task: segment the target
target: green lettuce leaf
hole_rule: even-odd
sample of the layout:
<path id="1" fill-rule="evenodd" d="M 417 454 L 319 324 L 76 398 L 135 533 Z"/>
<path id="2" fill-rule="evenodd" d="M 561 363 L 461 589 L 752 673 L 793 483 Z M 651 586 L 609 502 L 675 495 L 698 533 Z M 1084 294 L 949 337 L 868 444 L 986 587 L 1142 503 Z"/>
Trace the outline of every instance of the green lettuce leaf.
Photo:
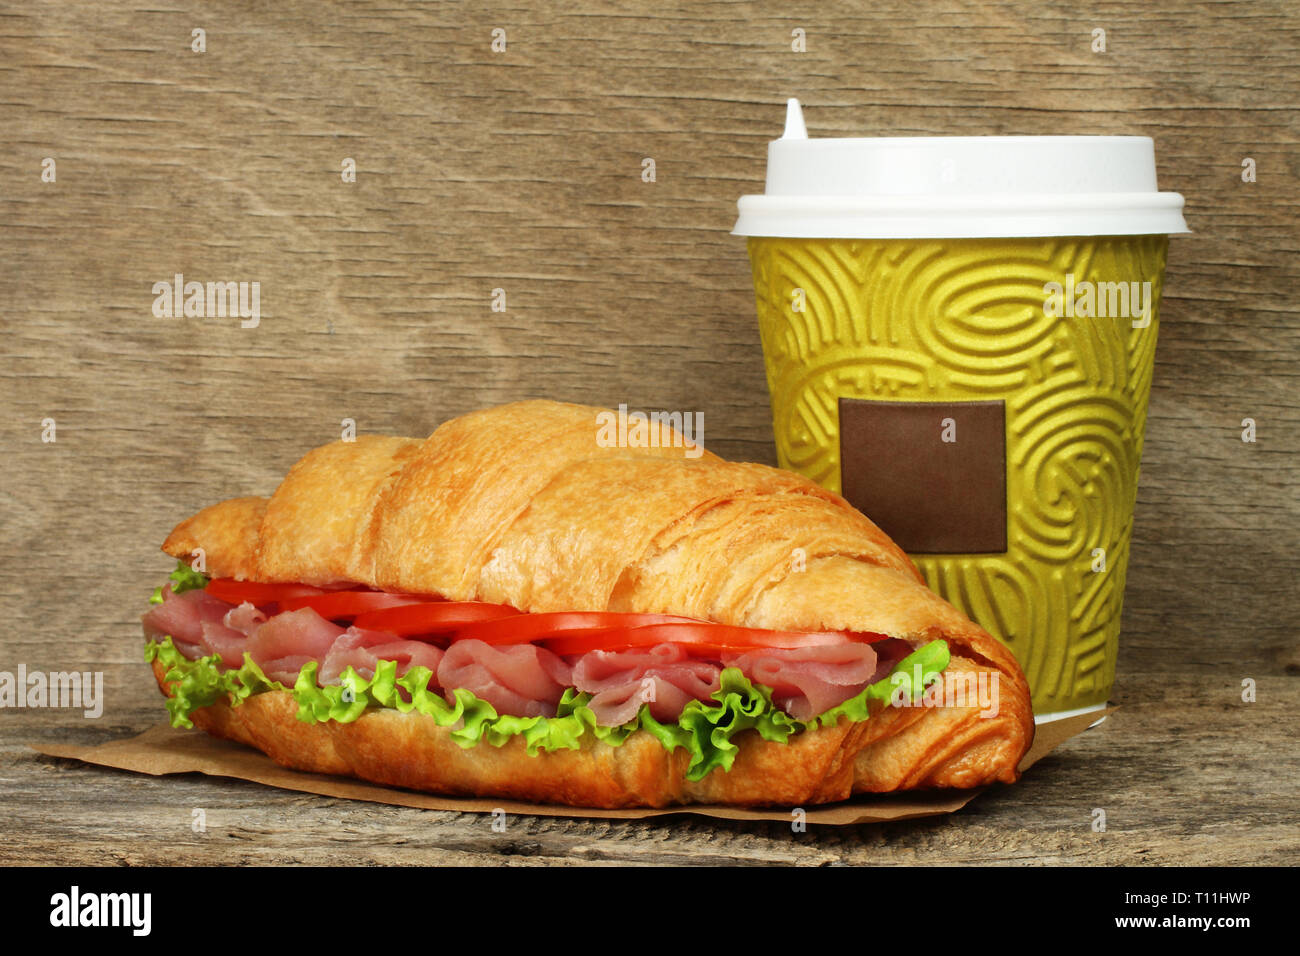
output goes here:
<path id="1" fill-rule="evenodd" d="M 149 641 L 145 648 L 145 661 L 159 660 L 166 669 L 164 681 L 176 683 L 166 703 L 173 727 L 193 727 L 189 715 L 195 710 L 225 700 L 236 705 L 251 695 L 265 691 L 285 689 L 283 685 L 268 678 L 246 652 L 243 665 L 237 669 L 222 669 L 220 655 L 216 654 L 195 660 L 188 659 L 175 648 L 169 636 L 161 642 Z"/>
<path id="2" fill-rule="evenodd" d="M 167 668 L 166 680 L 178 682 L 167 704 L 173 727 L 192 727 L 191 712 L 224 699 L 236 706 L 250 695 L 274 689 L 291 691 L 298 705 L 297 719 L 306 723 L 354 721 L 371 708 L 392 708 L 404 713 L 416 711 L 451 729 L 451 739 L 466 749 L 485 742 L 498 748 L 515 736 L 523 736 L 528 754 L 581 747 L 584 734 L 615 747 L 637 730 L 646 730 L 671 751 L 684 746 L 690 755 L 687 778 L 697 781 L 716 768 L 729 771 L 740 748 L 732 739 L 741 732 L 754 729 L 763 739 L 785 743 L 792 735 L 817 726 L 834 726 L 842 717 L 854 722 L 865 720 L 891 702 L 915 701 L 949 663 L 948 645 L 940 639 L 920 647 L 897 664 L 889 676 L 867 687 L 858 695 L 803 723 L 775 706 L 770 688 L 753 683 L 736 668 L 724 668 L 712 702 L 690 701 L 676 723 L 660 724 L 644 705 L 636 718 L 618 727 L 600 727 L 589 705 L 590 695 L 567 688 L 553 717 L 504 715 L 466 689 L 455 689 L 452 704 L 427 687 L 432 673 L 420 665 L 397 678 L 395 661 L 380 661 L 372 678 L 364 678 L 349 666 L 336 685 L 318 686 L 316 661 L 305 664 L 291 689 L 269 679 L 246 653 L 242 668 L 222 671 L 218 654 L 192 661 L 183 656 L 168 638 L 146 644 L 146 661 L 160 660 Z"/>
<path id="3" fill-rule="evenodd" d="M 210 580 L 208 576 L 194 570 L 184 560 L 178 560 L 177 566 L 169 576 L 172 593 L 179 594 L 189 590 L 206 588 Z M 164 601 L 162 586 L 158 586 L 154 591 L 149 600 L 151 604 L 160 604 Z"/>

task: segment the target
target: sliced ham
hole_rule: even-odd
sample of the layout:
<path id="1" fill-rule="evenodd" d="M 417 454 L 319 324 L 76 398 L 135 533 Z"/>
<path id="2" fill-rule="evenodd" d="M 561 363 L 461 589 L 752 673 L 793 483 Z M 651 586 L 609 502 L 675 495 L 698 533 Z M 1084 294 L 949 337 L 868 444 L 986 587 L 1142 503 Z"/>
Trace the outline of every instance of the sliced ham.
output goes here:
<path id="1" fill-rule="evenodd" d="M 349 665 L 364 678 L 372 678 L 379 660 L 397 661 L 397 674 L 402 677 L 412 666 L 425 666 L 435 675 L 443 656 L 442 649 L 425 642 L 401 639 L 388 632 L 361 629 L 353 626 L 337 638 L 324 659 L 318 674 L 319 684 L 338 683 L 342 673 Z"/>
<path id="2" fill-rule="evenodd" d="M 284 657 L 267 660 L 259 663 L 264 673 L 271 679 L 290 687 L 294 685 L 303 666 L 315 658 L 304 655 L 289 655 Z"/>
<path id="3" fill-rule="evenodd" d="M 173 646 L 185 657 L 191 660 L 195 660 L 208 655 L 212 652 L 205 651 L 202 645 L 191 644 L 173 639 Z"/>
<path id="4" fill-rule="evenodd" d="M 589 705 L 600 725 L 617 726 L 634 718 L 643 703 L 648 704 L 652 716 L 658 721 L 672 721 L 677 719 L 688 702 L 693 699 L 708 700 L 719 687 L 720 666 L 713 663 L 692 659 L 681 645 L 663 644 L 649 648 L 624 651 L 593 651 L 581 656 L 573 667 L 573 686 L 593 695 Z"/>
<path id="5" fill-rule="evenodd" d="M 203 638 L 202 625 L 207 622 L 220 624 L 225 616 L 232 609 L 230 605 L 211 596 L 202 590 L 189 590 L 178 595 L 171 592 L 169 584 L 163 588 L 163 603 L 153 606 L 142 618 L 145 635 L 150 639 L 159 640 L 166 636 L 172 636 L 174 644 L 200 645 Z"/>
<path id="6" fill-rule="evenodd" d="M 652 717 L 662 722 L 672 722 L 677 720 L 685 706 L 693 699 L 699 699 L 669 681 L 657 676 L 646 675 L 638 681 L 620 685 L 595 694 L 589 703 L 598 723 L 603 726 L 618 726 L 631 720 L 637 716 L 643 704 L 648 704 Z"/>
<path id="7" fill-rule="evenodd" d="M 265 669 L 271 661 L 300 656 L 312 660 L 323 660 L 336 640 L 346 630 L 332 623 L 310 608 L 305 608 L 275 615 L 259 626 L 248 639 L 247 649 L 255 661 Z"/>
<path id="8" fill-rule="evenodd" d="M 219 654 L 224 666 L 234 668 L 242 666 L 249 637 L 268 617 L 250 603 L 245 602 L 237 607 L 226 606 L 227 610 L 220 622 L 205 620 L 201 623 L 202 637 L 199 648 L 201 655 Z"/>
<path id="9" fill-rule="evenodd" d="M 877 655 L 872 645 L 858 642 L 840 644 L 788 649 L 764 649 L 740 653 L 727 651 L 723 655 L 723 665 L 739 668 L 752 682 L 770 687 L 773 692 L 773 703 L 798 720 L 808 720 L 858 694 L 871 682 L 877 671 Z"/>
<path id="10" fill-rule="evenodd" d="M 243 663 L 245 650 L 248 643 L 248 637 L 244 632 L 230 628 L 219 622 L 204 621 L 202 625 L 202 639 L 200 646 L 202 656 L 219 654 L 223 665 L 230 668 L 239 668 Z"/>
<path id="11" fill-rule="evenodd" d="M 244 602 L 227 612 L 222 621 L 225 627 L 241 632 L 246 636 L 250 636 L 255 629 L 267 620 L 267 615 L 249 602 Z"/>
<path id="12" fill-rule="evenodd" d="M 445 689 L 465 688 L 490 704 L 500 713 L 522 716 L 553 716 L 563 691 L 571 684 L 571 668 L 564 660 L 546 649 L 530 644 L 495 647 L 479 640 L 462 640 L 452 643 L 437 667 L 438 684 Z"/>

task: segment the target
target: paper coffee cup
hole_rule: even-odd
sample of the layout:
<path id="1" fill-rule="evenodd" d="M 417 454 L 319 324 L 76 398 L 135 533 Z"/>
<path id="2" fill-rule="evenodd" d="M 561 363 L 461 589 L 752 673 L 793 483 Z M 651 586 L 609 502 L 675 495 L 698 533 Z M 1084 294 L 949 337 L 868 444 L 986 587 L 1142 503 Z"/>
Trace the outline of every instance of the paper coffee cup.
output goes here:
<path id="1" fill-rule="evenodd" d="M 1036 713 L 1046 716 L 1104 705 L 1112 687 L 1168 235 L 1187 232 L 1180 195 L 1158 192 L 1151 138 L 1082 136 L 808 139 L 797 100 L 790 100 L 785 135 L 769 146 L 766 192 L 741 198 L 735 234 L 748 237 L 779 462 L 843 494 L 910 553 L 932 587 L 1012 648 L 1029 678 Z"/>

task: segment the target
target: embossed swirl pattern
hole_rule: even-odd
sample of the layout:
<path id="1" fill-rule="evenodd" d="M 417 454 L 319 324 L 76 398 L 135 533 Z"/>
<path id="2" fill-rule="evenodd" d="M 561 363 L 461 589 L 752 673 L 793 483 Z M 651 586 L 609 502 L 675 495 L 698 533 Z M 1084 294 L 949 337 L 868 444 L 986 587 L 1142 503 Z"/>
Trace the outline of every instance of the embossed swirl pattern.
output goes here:
<path id="1" fill-rule="evenodd" d="M 839 490 L 838 398 L 938 401 L 1005 399 L 1007 410 L 1008 549 L 1005 555 L 915 555 L 930 585 L 1012 647 L 1027 672 L 1037 712 L 1049 712 L 1103 702 L 1113 681 L 1132 518 L 1158 322 L 1157 308 L 1168 239 L 1162 236 L 1014 240 L 857 241 L 750 239 L 750 248 L 780 462 Z M 1076 282 L 1152 282 L 1150 327 L 1134 329 L 1129 317 L 1050 317 L 1044 308 L 1044 283 L 1064 283 L 1071 272 Z M 1096 548 L 1105 550 L 1105 572 L 1093 572 Z M 805 310 L 794 311 L 796 290 L 803 290 Z"/>

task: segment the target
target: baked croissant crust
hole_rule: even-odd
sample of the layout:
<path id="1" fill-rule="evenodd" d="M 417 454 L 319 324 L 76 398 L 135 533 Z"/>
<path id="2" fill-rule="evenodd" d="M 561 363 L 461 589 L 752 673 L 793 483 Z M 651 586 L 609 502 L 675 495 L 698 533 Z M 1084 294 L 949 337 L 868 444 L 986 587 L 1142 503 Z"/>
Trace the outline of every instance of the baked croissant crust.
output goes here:
<path id="1" fill-rule="evenodd" d="M 667 424 L 653 424 L 642 447 L 608 447 L 598 440 L 598 407 L 526 400 L 446 421 L 428 440 L 365 436 L 316 448 L 295 464 L 271 498 L 236 498 L 208 507 L 174 528 L 162 550 L 181 559 L 202 548 L 209 575 L 247 580 L 325 585 L 349 582 L 386 590 L 504 604 L 529 612 L 596 611 L 674 614 L 718 623 L 776 630 L 876 632 L 917 644 L 943 638 L 952 653 L 945 680 L 996 676 L 997 714 L 984 716 L 978 706 L 885 707 L 867 720 L 801 731 L 782 744 L 745 730 L 734 765 L 688 781 L 687 756 L 639 729 L 618 747 L 586 736 L 578 749 L 527 754 L 522 738 L 463 749 L 435 721 L 418 713 L 376 708 L 352 722 L 299 723 L 291 693 L 267 690 L 235 706 L 219 703 L 193 712 L 197 727 L 262 750 L 286 766 L 446 794 L 488 796 L 596 807 L 664 806 L 691 802 L 798 806 L 846 799 L 855 793 L 929 787 L 968 787 L 1017 779 L 1017 766 L 1032 742 L 1034 726 L 1026 680 L 1010 650 L 929 589 L 907 556 L 867 518 L 838 496 L 793 473 L 751 463 L 733 463 L 691 448 Z M 155 661 L 155 676 L 166 694 L 164 667 Z"/>

